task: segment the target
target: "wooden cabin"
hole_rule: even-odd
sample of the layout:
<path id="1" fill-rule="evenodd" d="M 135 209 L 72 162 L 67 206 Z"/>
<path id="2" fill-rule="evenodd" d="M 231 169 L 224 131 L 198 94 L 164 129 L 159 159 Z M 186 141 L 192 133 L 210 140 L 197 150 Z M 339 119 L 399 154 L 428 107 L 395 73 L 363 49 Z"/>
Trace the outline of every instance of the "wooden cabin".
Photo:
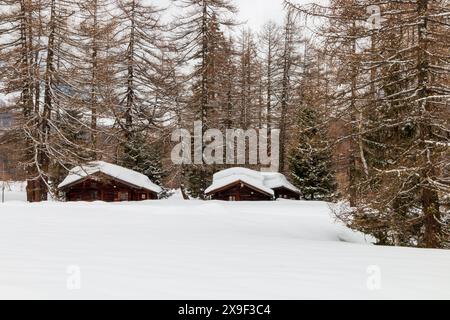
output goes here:
<path id="1" fill-rule="evenodd" d="M 213 200 L 232 201 L 268 201 L 281 198 L 293 200 L 300 200 L 301 196 L 301 192 L 287 180 L 285 176 L 279 173 L 272 173 L 260 172 L 244 168 L 233 168 L 221 171 L 215 174 L 213 178 L 213 183 L 205 192 L 206 196 Z"/>
<path id="2" fill-rule="evenodd" d="M 229 201 L 270 201 L 274 199 L 274 193 L 265 191 L 258 188 L 244 181 L 238 180 L 234 182 L 221 188 L 216 189 L 206 194 L 209 197 L 214 200 Z"/>
<path id="3" fill-rule="evenodd" d="M 101 161 L 97 161 L 89 163 L 85 166 L 72 169 L 69 174 L 59 186 L 59 190 L 63 194 L 66 201 L 103 201 L 107 202 L 138 201 L 153 200 L 158 199 L 158 196 L 162 189 L 150 181 L 148 177 L 135 171 Z"/>

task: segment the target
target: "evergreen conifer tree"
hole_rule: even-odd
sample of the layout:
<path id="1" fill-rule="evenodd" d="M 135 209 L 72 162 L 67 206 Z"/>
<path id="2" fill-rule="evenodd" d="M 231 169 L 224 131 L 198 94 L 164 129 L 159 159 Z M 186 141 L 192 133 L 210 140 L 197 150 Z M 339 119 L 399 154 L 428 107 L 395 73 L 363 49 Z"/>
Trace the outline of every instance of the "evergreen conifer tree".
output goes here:
<path id="1" fill-rule="evenodd" d="M 302 192 L 304 197 L 308 200 L 330 200 L 335 196 L 336 188 L 335 175 L 332 166 L 332 157 L 326 142 L 327 138 L 325 133 L 317 128 L 319 119 L 317 114 L 313 109 L 305 108 L 300 113 L 300 126 L 304 128 L 305 133 L 301 135 L 301 139 L 292 153 L 290 161 L 292 175 L 297 186 Z"/>
<path id="2" fill-rule="evenodd" d="M 154 183 L 162 187 L 165 175 L 165 171 L 163 169 L 161 147 L 158 143 L 150 143 L 145 135 L 136 133 L 133 138 L 128 140 L 124 145 L 124 151 L 121 159 L 120 160 L 120 165 L 145 175 Z M 164 190 L 161 196 L 165 198 L 168 194 L 167 190 Z"/>

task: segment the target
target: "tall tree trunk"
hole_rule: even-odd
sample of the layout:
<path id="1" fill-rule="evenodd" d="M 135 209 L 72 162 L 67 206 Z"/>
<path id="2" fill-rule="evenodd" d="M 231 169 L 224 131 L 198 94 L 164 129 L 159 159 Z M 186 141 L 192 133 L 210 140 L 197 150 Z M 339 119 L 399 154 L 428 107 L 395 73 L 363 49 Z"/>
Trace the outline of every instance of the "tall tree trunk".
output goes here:
<path id="1" fill-rule="evenodd" d="M 93 10 L 94 8 L 93 17 L 93 33 L 92 54 L 91 87 L 91 141 L 92 157 L 97 161 L 97 150 L 96 152 L 97 144 L 97 120 L 98 114 L 97 105 L 98 107 L 97 98 L 97 86 L 98 52 L 97 42 L 98 30 L 98 0 L 93 0 Z"/>
<path id="2" fill-rule="evenodd" d="M 351 145 L 350 156 L 349 176 L 350 176 L 349 196 L 349 200 L 351 207 L 355 207 L 357 200 L 357 174 L 358 166 L 356 153 L 357 140 L 359 140 L 357 122 L 357 114 L 356 97 L 357 75 L 357 71 L 355 61 L 351 67 L 351 83 L 350 114 L 350 128 L 351 132 L 350 145 Z M 354 55 L 356 51 L 356 35 L 352 42 L 352 55 Z M 356 30 L 356 25 L 357 24 L 353 23 L 353 30 Z"/>
<path id="3" fill-rule="evenodd" d="M 200 105 L 200 119 L 202 127 L 201 130 L 201 137 L 195 137 L 202 140 L 205 133 L 208 129 L 208 109 L 209 99 L 208 80 L 209 82 L 208 73 L 209 45 L 208 32 L 208 10 L 207 1 L 203 0 L 202 3 L 202 25 L 201 29 L 202 35 L 202 45 L 201 68 L 201 82 Z M 203 156 L 205 146 L 202 142 L 202 152 L 201 167 L 199 171 L 200 194 L 200 198 L 204 199 L 204 191 L 207 187 L 207 183 L 206 170 L 204 169 Z"/>
<path id="4" fill-rule="evenodd" d="M 36 194 L 36 182 L 37 172 L 36 167 L 34 164 L 34 146 L 33 139 L 29 135 L 33 135 L 35 128 L 31 122 L 33 118 L 33 114 L 35 110 L 33 107 L 32 86 L 32 75 L 30 71 L 32 67 L 32 28 L 30 16 L 30 1 L 24 0 L 20 0 L 21 16 L 20 29 L 21 35 L 20 39 L 21 45 L 21 69 L 23 84 L 20 98 L 22 107 L 23 119 L 25 125 L 28 132 L 25 143 L 26 153 L 26 158 L 30 163 L 27 164 L 27 174 L 28 178 L 27 183 L 27 200 L 30 202 L 34 202 L 40 196 Z"/>
<path id="5" fill-rule="evenodd" d="M 272 83 L 272 76 L 273 78 L 272 71 L 273 58 L 272 55 L 272 44 L 270 40 L 270 35 L 269 38 L 268 46 L 267 63 L 267 92 L 266 113 L 266 123 L 269 136 L 272 128 L 272 90 L 273 92 Z"/>
<path id="6" fill-rule="evenodd" d="M 434 163 L 433 147 L 426 143 L 427 140 L 432 140 L 433 136 L 432 131 L 432 127 L 429 121 L 429 116 L 432 112 L 432 106 L 428 100 L 430 94 L 428 90 L 428 80 L 431 75 L 430 70 L 430 63 L 428 51 L 428 23 L 427 19 L 429 0 L 418 0 L 418 16 L 421 21 L 418 25 L 418 59 L 417 63 L 418 79 L 418 101 L 421 115 L 420 120 L 420 139 L 423 152 L 423 168 L 421 173 L 422 195 L 422 210 L 425 217 L 425 232 L 423 242 L 423 246 L 430 248 L 435 248 L 439 247 L 440 239 L 442 228 L 440 222 L 440 211 L 439 198 L 438 194 L 430 184 L 429 180 L 436 180 L 436 169 Z"/>
<path id="7" fill-rule="evenodd" d="M 287 118 L 290 96 L 290 82 L 293 54 L 293 43 L 294 21 L 290 12 L 288 12 L 285 26 L 284 37 L 283 69 L 282 82 L 281 103 L 280 128 L 280 156 L 279 171 L 283 173 L 287 173 L 287 168 L 286 157 L 288 138 L 287 131 Z"/>
<path id="8" fill-rule="evenodd" d="M 126 100 L 125 123 L 125 141 L 128 142 L 132 139 L 133 121 L 133 110 L 135 106 L 134 78 L 134 68 L 135 60 L 134 62 L 135 48 L 135 22 L 136 24 L 135 18 L 136 4 L 134 0 L 133 0 L 131 8 L 131 18 L 130 37 L 128 45 L 127 56 L 127 89 Z"/>
<path id="9" fill-rule="evenodd" d="M 55 71 L 54 64 L 55 52 L 56 22 L 56 0 L 51 0 L 51 7 L 49 27 L 49 33 L 47 47 L 47 53 L 46 68 L 44 80 L 44 85 L 45 89 L 44 94 L 44 102 L 43 111 L 40 120 L 39 145 L 38 147 L 35 161 L 39 176 L 39 182 L 35 184 L 36 192 L 34 201 L 47 201 L 48 185 L 48 176 L 50 164 L 50 160 L 46 146 L 49 142 L 50 134 L 50 124 L 53 106 L 53 99 L 52 88 L 54 84 L 54 75 Z"/>

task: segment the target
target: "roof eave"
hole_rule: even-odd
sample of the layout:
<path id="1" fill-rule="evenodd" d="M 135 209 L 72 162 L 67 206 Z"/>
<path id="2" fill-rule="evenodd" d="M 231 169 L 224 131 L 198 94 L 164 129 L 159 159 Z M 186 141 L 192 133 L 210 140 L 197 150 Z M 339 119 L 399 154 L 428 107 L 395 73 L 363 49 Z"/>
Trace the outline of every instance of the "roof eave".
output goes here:
<path id="1" fill-rule="evenodd" d="M 207 193 L 204 194 L 207 196 L 209 196 L 219 192 L 227 189 L 235 185 L 239 184 L 243 184 L 252 189 L 258 192 L 262 193 L 271 197 L 275 197 L 273 193 L 269 193 L 254 186 L 241 180 L 237 180 L 225 186 L 212 190 Z"/>
<path id="2" fill-rule="evenodd" d="M 80 177 L 80 179 L 73 182 L 67 185 L 60 187 L 58 185 L 58 189 L 62 191 L 66 190 L 71 187 L 82 182 L 86 180 L 90 177 L 92 176 L 100 173 L 112 179 L 136 189 L 143 190 L 145 190 L 153 193 L 159 195 L 162 191 L 158 192 L 144 187 L 138 186 L 107 174 L 103 172 L 99 171 L 96 172 L 88 175 L 84 177 Z"/>

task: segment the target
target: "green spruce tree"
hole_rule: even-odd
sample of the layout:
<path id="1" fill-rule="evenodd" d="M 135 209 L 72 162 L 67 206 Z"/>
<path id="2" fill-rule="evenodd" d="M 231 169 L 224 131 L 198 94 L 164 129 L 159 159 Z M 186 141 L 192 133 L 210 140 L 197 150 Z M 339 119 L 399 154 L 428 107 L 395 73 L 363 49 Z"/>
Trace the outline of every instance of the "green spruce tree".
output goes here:
<path id="1" fill-rule="evenodd" d="M 304 134 L 301 135 L 297 146 L 293 151 L 290 158 L 291 173 L 295 184 L 302 192 L 305 199 L 310 200 L 330 200 L 335 197 L 336 187 L 335 175 L 332 166 L 332 157 L 327 144 L 327 134 L 325 130 L 318 129 L 319 121 L 319 116 L 313 109 L 305 108 L 300 113 L 300 119 L 299 124 Z"/>
<path id="2" fill-rule="evenodd" d="M 133 139 L 130 139 L 124 143 L 124 149 L 122 157 L 120 160 L 120 165 L 145 175 L 154 183 L 160 186 L 163 186 L 163 180 L 166 174 L 163 168 L 161 146 L 157 143 L 150 143 L 144 134 L 138 133 L 133 134 Z M 167 190 L 164 190 L 160 197 L 166 197 L 169 195 Z"/>

